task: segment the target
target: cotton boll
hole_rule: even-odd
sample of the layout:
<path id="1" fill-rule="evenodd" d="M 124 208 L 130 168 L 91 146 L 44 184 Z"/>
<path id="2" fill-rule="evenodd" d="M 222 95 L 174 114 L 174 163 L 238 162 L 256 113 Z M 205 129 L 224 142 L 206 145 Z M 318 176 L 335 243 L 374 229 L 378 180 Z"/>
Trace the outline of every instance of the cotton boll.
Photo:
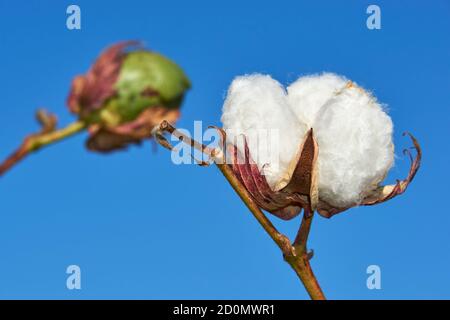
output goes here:
<path id="1" fill-rule="evenodd" d="M 332 73 L 325 73 L 318 75 L 312 75 L 301 77 L 287 88 L 289 102 L 292 109 L 298 118 L 302 121 L 307 123 L 312 126 L 320 109 L 330 99 L 346 86 L 349 81 L 345 78 Z"/>
<path id="2" fill-rule="evenodd" d="M 372 95 L 357 86 L 353 85 L 346 88 L 326 103 L 317 116 L 315 122 L 314 131 L 319 147 L 318 165 L 319 169 L 319 195 L 321 199 L 336 207 L 346 207 L 358 203 L 382 181 L 393 164 L 394 156 L 394 147 L 392 141 L 393 124 L 390 118 L 383 110 L 381 106 Z"/>
<path id="3" fill-rule="evenodd" d="M 288 168 L 298 149 L 308 128 L 305 124 L 299 123 L 289 106 L 285 90 L 281 84 L 267 75 L 255 74 L 235 78 L 229 88 L 223 108 L 222 118 L 223 128 L 227 133 L 227 141 L 236 145 L 241 152 L 243 151 L 242 135 L 246 136 L 249 146 L 250 153 L 253 159 L 258 165 L 260 171 L 264 173 L 269 184 L 273 189 L 278 188 L 286 184 L 289 179 L 287 175 Z"/>

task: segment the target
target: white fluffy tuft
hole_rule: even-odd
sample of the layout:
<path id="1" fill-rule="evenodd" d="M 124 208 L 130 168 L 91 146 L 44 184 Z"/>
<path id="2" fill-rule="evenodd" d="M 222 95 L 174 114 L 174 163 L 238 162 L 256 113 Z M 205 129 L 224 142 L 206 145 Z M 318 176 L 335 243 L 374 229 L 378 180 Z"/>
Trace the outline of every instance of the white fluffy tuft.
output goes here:
<path id="1" fill-rule="evenodd" d="M 326 73 L 319 75 L 311 75 L 301 77 L 287 88 L 289 102 L 292 109 L 300 120 L 307 123 L 311 126 L 313 125 L 317 115 L 321 108 L 330 99 L 340 90 L 345 87 L 348 81 L 345 77 L 330 73 Z"/>
<path id="2" fill-rule="evenodd" d="M 252 158 L 257 163 L 260 170 L 264 169 L 264 173 L 269 184 L 273 188 L 289 178 L 285 176 L 290 162 L 293 158 L 307 130 L 306 126 L 299 124 L 289 106 L 285 90 L 281 84 L 267 75 L 255 74 L 235 78 L 229 88 L 223 108 L 223 112 L 221 120 L 227 133 L 227 140 L 238 146 L 239 150 L 243 151 L 242 141 L 239 137 L 246 136 Z"/>
<path id="3" fill-rule="evenodd" d="M 353 85 L 344 89 L 327 102 L 318 114 L 314 124 L 315 136 L 319 146 L 319 156 L 318 160 L 319 172 L 319 197 L 335 207 L 346 207 L 358 203 L 384 179 L 394 160 L 394 147 L 392 141 L 393 124 L 390 118 L 383 110 L 381 106 L 372 95 L 359 87 Z"/>
<path id="4" fill-rule="evenodd" d="M 327 73 L 325 74 L 302 77 L 288 87 L 288 95 L 282 86 L 269 76 L 260 74 L 238 77 L 232 82 L 223 108 L 222 123 L 228 135 L 228 142 L 235 143 L 242 152 L 242 144 L 233 140 L 243 134 L 247 137 L 251 154 L 261 170 L 266 163 L 270 165 L 263 170 L 272 189 L 289 180 L 289 164 L 293 160 L 307 130 L 312 127 L 319 146 L 318 170 L 319 178 L 319 195 L 321 199 L 336 207 L 345 207 L 357 204 L 382 181 L 393 164 L 394 150 L 392 139 L 393 126 L 390 117 L 384 112 L 382 107 L 371 94 L 340 76 Z M 273 131 L 268 132 L 271 136 L 267 136 L 267 130 L 277 130 L 276 144 L 278 149 L 273 149 Z M 258 135 L 255 140 L 255 131 L 266 130 L 266 135 Z"/>

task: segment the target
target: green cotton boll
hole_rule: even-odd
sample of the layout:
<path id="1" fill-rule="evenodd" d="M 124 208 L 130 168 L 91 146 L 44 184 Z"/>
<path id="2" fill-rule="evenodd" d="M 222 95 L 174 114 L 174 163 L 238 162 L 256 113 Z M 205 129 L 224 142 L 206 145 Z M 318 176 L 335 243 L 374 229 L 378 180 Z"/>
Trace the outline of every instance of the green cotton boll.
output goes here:
<path id="1" fill-rule="evenodd" d="M 115 125 L 134 120 L 145 109 L 156 106 L 163 107 L 170 109 L 176 109 L 180 107 L 185 92 L 191 85 L 189 80 L 182 69 L 176 64 L 167 58 L 157 53 L 143 50 L 128 53 L 123 62 L 120 71 L 118 79 L 115 85 L 116 95 L 107 101 L 105 106 L 101 113 L 102 120 L 110 125 Z"/>
<path id="2" fill-rule="evenodd" d="M 142 121 L 149 123 L 155 119 L 148 118 L 152 108 L 159 108 L 152 111 L 160 110 L 158 114 L 170 112 L 173 120 L 183 100 L 186 90 L 190 88 L 190 82 L 181 68 L 171 60 L 157 53 L 142 49 L 135 49 L 140 43 L 136 41 L 126 41 L 112 45 L 102 52 L 86 74 L 77 76 L 73 80 L 67 101 L 68 109 L 87 124 L 110 128 L 135 121 L 142 125 Z M 138 119 L 142 115 L 145 119 Z"/>

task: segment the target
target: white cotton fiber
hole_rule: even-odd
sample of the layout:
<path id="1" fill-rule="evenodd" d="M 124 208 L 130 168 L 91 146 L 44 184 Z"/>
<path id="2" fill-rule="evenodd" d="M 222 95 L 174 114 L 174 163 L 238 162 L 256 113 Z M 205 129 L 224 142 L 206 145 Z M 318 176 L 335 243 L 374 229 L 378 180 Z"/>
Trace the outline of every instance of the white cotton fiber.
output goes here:
<path id="1" fill-rule="evenodd" d="M 315 120 L 317 114 L 322 106 L 340 90 L 345 87 L 348 82 L 346 78 L 330 73 L 325 73 L 320 75 L 310 75 L 301 77 L 287 88 L 289 102 L 292 109 L 300 120 L 307 123 L 312 126 Z"/>
<path id="2" fill-rule="evenodd" d="M 382 181 L 393 164 L 394 150 L 392 139 L 393 124 L 390 118 L 372 95 L 343 77 L 327 73 L 325 74 L 302 77 L 289 86 L 287 94 L 281 85 L 269 76 L 256 75 L 237 77 L 231 85 L 223 109 L 222 121 L 229 137 L 228 141 L 242 134 L 248 137 L 250 151 L 260 168 L 265 164 L 270 164 L 264 172 L 271 187 L 280 186 L 280 180 L 285 185 L 289 179 L 288 165 L 293 160 L 308 129 L 312 127 L 319 147 L 318 168 L 319 199 L 335 207 L 347 207 L 357 204 Z M 278 152 L 272 148 L 270 137 L 260 135 L 258 140 L 251 136 L 259 129 L 272 129 L 279 130 L 278 143 Z M 241 151 L 242 145 L 237 144 Z"/>
<path id="3" fill-rule="evenodd" d="M 353 84 L 341 91 L 326 103 L 317 116 L 314 125 L 314 131 L 319 147 L 319 197 L 330 204 L 339 207 L 345 207 L 356 204 L 382 181 L 393 164 L 394 156 L 394 149 L 392 141 L 393 126 L 390 117 L 383 111 L 382 107 L 371 94 Z"/>
<path id="4" fill-rule="evenodd" d="M 229 88 L 223 108 L 223 114 L 221 120 L 227 133 L 227 141 L 237 145 L 241 152 L 243 151 L 242 142 L 235 142 L 244 135 L 247 137 L 250 152 L 253 159 L 258 165 L 259 169 L 263 171 L 269 184 L 272 188 L 287 183 L 288 168 L 308 128 L 297 121 L 295 116 L 289 107 L 285 90 L 281 84 L 267 75 L 255 74 L 235 78 Z"/>

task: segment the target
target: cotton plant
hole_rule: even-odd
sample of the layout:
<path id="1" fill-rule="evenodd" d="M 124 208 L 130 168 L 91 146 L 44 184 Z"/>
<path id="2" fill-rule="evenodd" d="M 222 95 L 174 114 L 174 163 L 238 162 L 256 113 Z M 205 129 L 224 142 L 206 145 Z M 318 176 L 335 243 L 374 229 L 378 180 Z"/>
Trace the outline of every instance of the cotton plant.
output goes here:
<path id="1" fill-rule="evenodd" d="M 37 111 L 37 118 L 42 126 L 41 131 L 27 137 L 19 148 L 0 165 L 0 176 L 28 155 L 46 146 L 64 139 L 84 130 L 88 131 L 87 147 L 90 151 L 105 153 L 123 149 L 153 137 L 166 148 L 174 149 L 163 134 L 168 133 L 209 156 L 209 161 L 197 161 L 203 166 L 214 162 L 257 220 L 282 251 L 284 258 L 296 273 L 312 299 L 326 299 L 311 267 L 312 251 L 307 251 L 307 241 L 315 211 L 327 219 L 355 206 L 373 205 L 387 201 L 405 192 L 420 166 L 421 150 L 417 140 L 409 133 L 417 153 L 415 160 L 408 149 L 404 152 L 409 155 L 412 163 L 407 177 L 392 185 L 381 184 L 394 164 L 393 124 L 383 105 L 368 91 L 344 77 L 329 73 L 301 77 L 286 88 L 269 75 L 255 74 L 236 77 L 229 87 L 222 111 L 222 128 L 216 127 L 220 142 L 218 147 L 205 146 L 187 136 L 173 126 L 181 114 L 179 110 L 190 82 L 180 67 L 166 57 L 143 48 L 136 42 L 129 41 L 116 44 L 106 49 L 85 74 L 74 78 L 67 100 L 68 109 L 78 118 L 66 128 L 56 129 L 57 117 L 42 110 Z M 264 211 L 284 220 L 289 220 L 303 213 L 298 233 L 293 241 L 276 229 Z"/>
<path id="2" fill-rule="evenodd" d="M 265 230 L 282 250 L 285 259 L 299 276 L 311 298 L 324 299 L 324 295 L 312 271 L 309 261 L 312 256 L 306 245 L 314 212 L 328 218 L 355 206 L 372 205 L 384 202 L 404 192 L 414 177 L 420 165 L 421 149 L 416 139 L 410 135 L 417 153 L 415 160 L 409 150 L 405 150 L 412 162 L 408 176 L 393 185 L 381 185 L 394 163 L 393 124 L 385 108 L 371 93 L 345 77 L 330 73 L 315 75 L 303 76 L 286 88 L 269 75 L 255 74 L 236 77 L 229 87 L 222 111 L 223 128 L 217 128 L 222 142 L 218 148 L 208 147 L 190 139 L 165 121 L 155 128 L 154 135 L 163 146 L 172 148 L 163 134 L 167 132 L 209 155 Z M 277 230 L 262 210 L 266 211 L 283 220 L 289 220 L 304 212 L 297 236 L 293 242 Z"/>
<path id="3" fill-rule="evenodd" d="M 56 129 L 57 120 L 56 116 L 40 109 L 35 116 L 42 126 L 41 131 L 25 138 L 21 146 L 0 165 L 0 176 L 28 155 L 46 146 L 64 139 L 84 130 L 88 131 L 87 149 L 91 151 L 103 153 L 124 149 L 133 144 L 140 144 L 143 140 L 151 138 L 152 129 L 164 120 L 175 123 L 180 115 L 180 107 L 186 92 L 190 87 L 190 82 L 182 69 L 174 62 L 159 53 L 145 49 L 138 41 L 127 41 L 115 44 L 107 48 L 95 61 L 86 74 L 77 76 L 73 80 L 67 100 L 67 105 L 70 112 L 76 116 L 77 120 L 62 129 Z"/>

